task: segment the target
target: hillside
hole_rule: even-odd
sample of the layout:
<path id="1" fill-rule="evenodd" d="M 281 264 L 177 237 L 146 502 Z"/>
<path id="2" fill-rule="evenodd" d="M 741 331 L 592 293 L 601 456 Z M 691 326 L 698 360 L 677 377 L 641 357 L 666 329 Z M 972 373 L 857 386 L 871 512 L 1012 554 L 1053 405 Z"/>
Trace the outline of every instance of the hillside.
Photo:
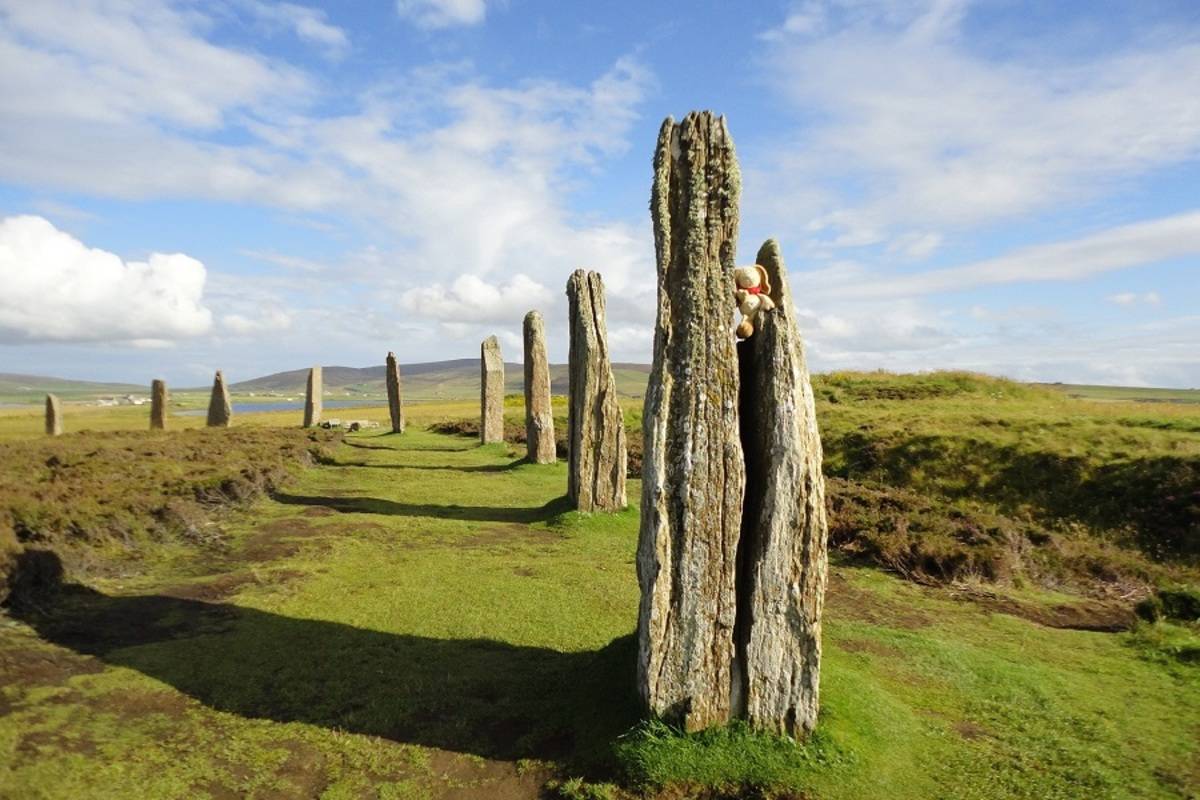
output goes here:
<path id="1" fill-rule="evenodd" d="M 24 403 L 41 402 L 44 394 L 53 393 L 65 399 L 77 399 L 108 395 L 141 394 L 148 394 L 148 385 L 142 385 L 81 381 L 48 377 L 6 373 L 0 373 L 0 403 Z"/>
<path id="2" fill-rule="evenodd" d="M 477 397 L 479 389 L 479 360 L 474 358 L 400 365 L 405 397 L 409 400 L 457 400 Z M 357 367 L 323 366 L 323 379 L 326 392 L 341 391 L 372 397 L 384 395 L 385 366 Z M 241 393 L 247 392 L 292 394 L 304 392 L 308 370 L 306 368 L 277 373 L 233 384 L 231 390 Z M 650 368 L 647 364 L 616 363 L 614 369 L 618 393 L 627 397 L 642 397 Z M 506 389 L 508 393 L 520 393 L 523 389 L 523 366 L 518 363 L 506 363 Z M 552 390 L 555 394 L 567 394 L 567 364 L 553 364 L 551 368 Z"/>

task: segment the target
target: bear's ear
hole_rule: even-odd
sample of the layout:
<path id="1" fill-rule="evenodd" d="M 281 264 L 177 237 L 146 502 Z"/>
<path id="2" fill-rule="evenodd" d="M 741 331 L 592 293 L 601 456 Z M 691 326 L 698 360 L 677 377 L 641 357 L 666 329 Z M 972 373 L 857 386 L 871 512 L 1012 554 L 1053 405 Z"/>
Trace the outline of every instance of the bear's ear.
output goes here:
<path id="1" fill-rule="evenodd" d="M 762 265 L 755 264 L 754 267 L 759 273 L 761 281 L 761 286 L 764 292 L 769 296 L 772 294 L 772 289 L 767 271 Z"/>

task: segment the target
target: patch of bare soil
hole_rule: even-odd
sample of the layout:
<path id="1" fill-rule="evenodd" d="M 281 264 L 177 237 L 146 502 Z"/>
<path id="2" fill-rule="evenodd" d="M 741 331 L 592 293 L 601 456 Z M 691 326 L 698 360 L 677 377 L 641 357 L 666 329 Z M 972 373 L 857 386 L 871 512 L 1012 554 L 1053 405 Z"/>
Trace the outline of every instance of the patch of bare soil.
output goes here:
<path id="1" fill-rule="evenodd" d="M 71 677 L 102 672 L 105 666 L 99 659 L 78 655 L 70 651 L 58 648 L 13 648 L 0 650 L 0 686 L 9 687 L 38 686 L 58 686 L 64 684 Z"/>
<path id="2" fill-rule="evenodd" d="M 98 710 L 113 713 L 125 719 L 133 720 L 149 714 L 161 714 L 177 719 L 183 717 L 186 710 L 192 703 L 186 696 L 178 692 L 120 689 L 87 699 L 87 703 Z"/>
<path id="3" fill-rule="evenodd" d="M 1016 616 L 1046 627 L 1101 632 L 1122 632 L 1130 629 L 1135 621 L 1135 616 L 1128 604 L 1103 599 L 1083 599 L 1079 602 L 1052 606 L 1027 603 L 974 586 L 958 585 L 950 588 L 950 595 L 957 600 L 972 602 L 991 612 Z"/>
<path id="4" fill-rule="evenodd" d="M 302 548 L 304 540 L 321 537 L 329 532 L 325 529 L 300 518 L 290 518 L 270 522 L 257 526 L 236 554 L 236 561 L 265 562 L 283 559 L 296 555 Z M 331 514 L 337 514 L 332 509 L 322 508 Z"/>
<path id="5" fill-rule="evenodd" d="M 899 648 L 885 643 L 867 639 L 848 639 L 838 642 L 838 647 L 842 650 L 853 653 L 864 653 L 894 660 L 904 658 L 904 652 Z"/>
<path id="6" fill-rule="evenodd" d="M 288 753 L 285 761 L 276 772 L 279 778 L 290 785 L 259 795 L 272 800 L 292 800 L 296 798 L 319 798 L 329 785 L 327 762 L 326 756 L 316 748 L 304 742 L 296 740 L 282 740 L 278 745 Z"/>
<path id="7" fill-rule="evenodd" d="M 875 594 L 856 588 L 838 571 L 830 571 L 825 600 L 825 613 L 832 617 L 853 620 L 888 627 L 910 629 L 918 629 L 930 626 L 934 621 L 929 615 L 898 603 L 889 602 Z"/>
<path id="8" fill-rule="evenodd" d="M 57 756 L 64 754 L 75 754 L 91 757 L 97 754 L 96 742 L 88 736 L 72 735 L 62 731 L 35 731 L 22 734 L 15 748 L 18 761 L 36 761 L 49 752 Z"/>
<path id="9" fill-rule="evenodd" d="M 439 750 L 432 753 L 430 759 L 430 770 L 439 784 L 433 787 L 433 797 L 439 800 L 472 800 L 476 798 L 487 798 L 491 800 L 532 800 L 541 796 L 543 786 L 554 774 L 547 766 L 527 766 L 521 769 L 513 762 L 470 757 L 447 751 Z"/>
<path id="10" fill-rule="evenodd" d="M 312 506 L 306 508 L 300 512 L 303 517 L 326 517 L 336 515 L 337 513 L 334 509 L 322 506 Z"/>
<path id="11" fill-rule="evenodd" d="M 256 577 L 250 573 L 232 573 L 222 575 L 207 581 L 175 585 L 165 588 L 159 593 L 163 596 L 186 600 L 196 600 L 206 602 L 218 602 L 234 594 L 244 586 L 257 583 Z"/>
<path id="12" fill-rule="evenodd" d="M 809 800 L 809 796 L 800 792 L 788 791 L 766 794 L 754 791 L 750 793 L 737 789 L 724 791 L 705 787 L 700 787 L 687 784 L 674 784 L 657 791 L 651 795 L 637 795 L 652 800 L 768 800 Z"/>
<path id="13" fill-rule="evenodd" d="M 561 541 L 563 536 L 551 530 L 533 528 L 519 524 L 499 524 L 484 528 L 456 541 L 459 546 L 466 548 L 483 548 L 490 549 L 518 543 L 523 544 L 549 544 Z"/>
<path id="14" fill-rule="evenodd" d="M 973 722 L 964 720 L 955 723 L 952 727 L 955 732 L 964 739 L 969 740 L 973 740 L 992 735 L 984 728 Z"/>

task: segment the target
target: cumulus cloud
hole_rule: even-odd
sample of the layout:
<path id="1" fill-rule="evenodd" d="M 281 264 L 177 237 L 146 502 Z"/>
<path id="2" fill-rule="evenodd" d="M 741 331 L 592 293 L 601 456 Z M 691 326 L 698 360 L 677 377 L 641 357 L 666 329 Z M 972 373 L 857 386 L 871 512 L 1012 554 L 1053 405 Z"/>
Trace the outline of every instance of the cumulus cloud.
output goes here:
<path id="1" fill-rule="evenodd" d="M 397 13 L 422 28 L 435 29 L 457 26 L 468 26 L 481 23 L 485 18 L 489 0 L 396 0 Z"/>
<path id="2" fill-rule="evenodd" d="M 407 310 L 420 316 L 445 322 L 457 326 L 494 322 L 510 323 L 514 320 L 520 320 L 527 311 L 550 303 L 552 295 L 547 288 L 523 274 L 516 274 L 506 283 L 491 283 L 473 275 L 463 275 L 454 280 L 450 286 L 438 284 L 410 289 L 402 295 L 401 304 Z"/>
<path id="3" fill-rule="evenodd" d="M 152 253 L 146 262 L 126 262 L 114 254 L 87 246 L 39 216 L 16 216 L 0 220 L 0 340 L 7 343 L 47 341 L 141 341 L 142 345 L 204 334 L 212 324 L 212 313 L 202 304 L 206 273 L 203 264 L 187 255 Z"/>

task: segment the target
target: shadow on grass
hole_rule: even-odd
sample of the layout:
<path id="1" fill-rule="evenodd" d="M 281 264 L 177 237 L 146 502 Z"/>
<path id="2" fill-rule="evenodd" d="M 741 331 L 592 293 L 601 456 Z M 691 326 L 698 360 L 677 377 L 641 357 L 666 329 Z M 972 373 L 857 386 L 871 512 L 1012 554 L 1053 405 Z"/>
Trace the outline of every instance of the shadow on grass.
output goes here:
<path id="1" fill-rule="evenodd" d="M 632 635 L 619 638 L 597 651 L 569 653 L 484 639 L 436 639 L 366 630 L 334 622 L 292 618 L 245 607 L 158 595 L 112 597 L 78 585 L 65 586 L 38 610 L 14 611 L 45 639 L 160 680 L 212 708 L 246 717 L 308 724 L 499 759 L 537 758 L 557 760 L 593 774 L 610 769 L 611 742 L 636 722 L 638 711 L 633 679 L 636 644 Z"/>
<path id="2" fill-rule="evenodd" d="M 471 521 L 525 523 L 544 522 L 572 510 L 569 499 L 564 495 L 538 507 L 466 506 L 404 503 L 372 497 L 337 497 L 296 495 L 283 492 L 277 492 L 271 495 L 275 501 L 288 505 L 315 506 L 329 508 L 342 513 L 357 513 L 412 517 L 427 517 Z"/>
<path id="3" fill-rule="evenodd" d="M 356 442 L 345 438 L 342 442 L 347 446 L 367 450 L 374 450 L 394 452 L 405 452 L 426 453 L 430 452 L 451 453 L 467 453 L 478 449 L 478 443 L 462 447 L 432 446 L 416 444 L 397 447 L 369 444 L 365 442 Z M 386 436 L 404 436 L 395 434 L 389 434 Z M 401 442 L 399 438 L 392 441 Z"/>
<path id="4" fill-rule="evenodd" d="M 400 470 L 443 471 L 469 473 L 502 473 L 530 463 L 527 459 L 521 458 L 506 464 L 465 465 L 461 466 L 445 465 L 412 465 L 400 463 L 394 464 L 379 464 L 362 461 L 345 461 L 329 460 L 323 465 L 332 467 Z"/>

